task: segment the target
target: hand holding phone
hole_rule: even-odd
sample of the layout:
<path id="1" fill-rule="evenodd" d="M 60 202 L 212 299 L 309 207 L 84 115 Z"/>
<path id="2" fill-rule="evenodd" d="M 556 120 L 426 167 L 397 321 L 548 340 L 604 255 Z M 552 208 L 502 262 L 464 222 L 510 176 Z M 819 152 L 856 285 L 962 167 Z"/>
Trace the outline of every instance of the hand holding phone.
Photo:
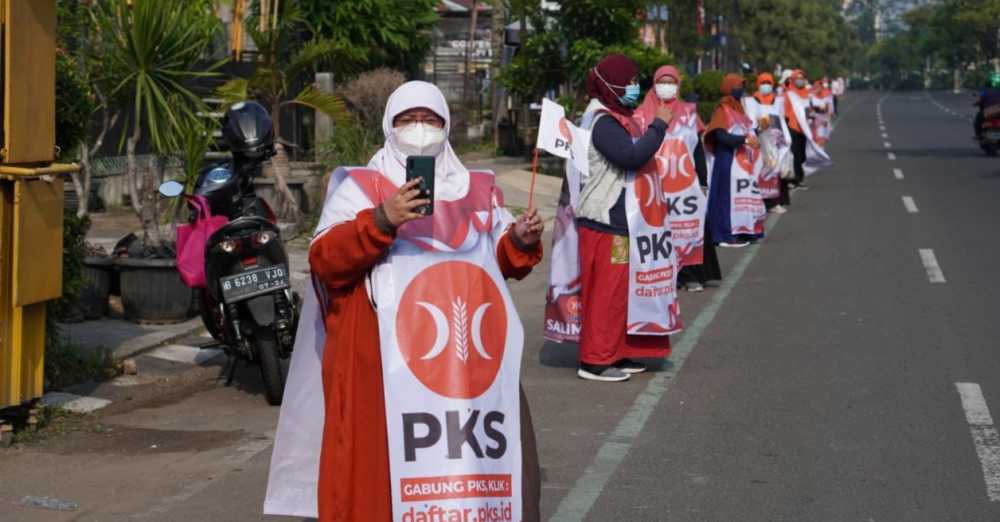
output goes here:
<path id="1" fill-rule="evenodd" d="M 392 227 L 398 227 L 407 222 L 416 219 L 424 217 L 424 215 L 416 212 L 415 209 L 429 204 L 431 200 L 419 198 L 420 192 L 417 186 L 421 180 L 415 179 L 406 183 L 399 188 L 396 193 L 384 201 L 381 206 L 386 219 Z"/>
<path id="2" fill-rule="evenodd" d="M 406 173 L 406 181 L 418 180 L 417 186 L 420 191 L 418 198 L 430 202 L 415 208 L 413 211 L 424 216 L 433 214 L 435 159 L 433 156 L 407 156 Z"/>

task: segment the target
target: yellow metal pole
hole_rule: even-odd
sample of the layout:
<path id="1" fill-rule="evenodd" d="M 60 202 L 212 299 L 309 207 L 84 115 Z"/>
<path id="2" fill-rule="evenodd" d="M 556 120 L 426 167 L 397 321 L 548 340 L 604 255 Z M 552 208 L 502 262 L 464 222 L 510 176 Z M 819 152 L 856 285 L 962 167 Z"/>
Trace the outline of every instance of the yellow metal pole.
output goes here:
<path id="1" fill-rule="evenodd" d="M 55 27 L 56 21 L 55 0 L 0 0 L 0 24 L 2 28 L 2 90 L 3 140 L 0 146 L 0 408 L 19 405 L 42 396 L 44 383 L 45 320 L 46 302 L 61 296 L 62 274 L 63 183 L 60 175 L 77 170 L 75 165 L 54 164 Z"/>

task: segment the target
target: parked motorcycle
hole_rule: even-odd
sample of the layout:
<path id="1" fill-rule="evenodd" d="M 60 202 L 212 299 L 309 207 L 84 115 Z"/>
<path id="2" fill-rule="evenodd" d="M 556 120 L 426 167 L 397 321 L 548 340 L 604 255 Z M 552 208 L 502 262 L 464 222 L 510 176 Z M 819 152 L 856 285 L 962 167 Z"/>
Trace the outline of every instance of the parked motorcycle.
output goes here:
<path id="1" fill-rule="evenodd" d="M 212 233 L 204 243 L 204 287 L 201 292 L 200 310 L 203 322 L 210 334 L 221 343 L 230 359 L 227 384 L 231 384 L 238 361 L 242 360 L 259 365 L 267 400 L 273 406 L 281 403 L 286 380 L 279 361 L 289 357 L 293 347 L 297 320 L 296 297 L 291 290 L 288 260 L 274 214 L 266 202 L 255 193 L 253 180 L 262 173 L 263 163 L 274 154 L 272 122 L 266 110 L 256 102 L 242 102 L 232 106 L 224 116 L 222 134 L 232 153 L 232 161 L 205 169 L 194 184 L 193 194 L 183 194 L 184 188 L 179 182 L 169 181 L 160 186 L 160 193 L 167 197 L 184 196 L 191 211 L 189 225 L 210 216 L 224 216 L 225 223 Z M 183 253 L 178 245 L 178 264 Z"/>

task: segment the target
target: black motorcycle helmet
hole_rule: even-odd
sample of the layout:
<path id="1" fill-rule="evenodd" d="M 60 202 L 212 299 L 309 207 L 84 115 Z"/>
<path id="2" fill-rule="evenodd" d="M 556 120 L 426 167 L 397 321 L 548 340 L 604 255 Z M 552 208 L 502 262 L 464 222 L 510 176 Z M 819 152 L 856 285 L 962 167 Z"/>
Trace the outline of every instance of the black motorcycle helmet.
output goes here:
<path id="1" fill-rule="evenodd" d="M 258 103 L 253 101 L 244 101 L 232 105 L 225 114 L 222 121 L 222 134 L 234 157 L 250 159 L 266 159 L 274 154 L 274 143 L 273 124 L 270 116 L 266 109 Z"/>

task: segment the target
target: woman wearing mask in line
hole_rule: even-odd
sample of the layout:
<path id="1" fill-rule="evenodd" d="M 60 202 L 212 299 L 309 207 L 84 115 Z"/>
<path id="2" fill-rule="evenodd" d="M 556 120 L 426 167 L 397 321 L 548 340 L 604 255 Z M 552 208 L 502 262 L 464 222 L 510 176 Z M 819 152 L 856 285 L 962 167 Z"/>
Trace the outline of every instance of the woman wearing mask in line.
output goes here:
<path id="1" fill-rule="evenodd" d="M 656 163 L 658 167 L 675 167 L 676 171 L 660 172 L 661 176 L 668 182 L 666 187 L 679 189 L 665 194 L 688 201 L 694 190 L 701 191 L 697 213 L 671 217 L 681 225 L 673 227 L 673 240 L 678 250 L 683 253 L 681 261 L 682 267 L 678 279 L 678 286 L 692 292 L 702 292 L 708 281 L 721 281 L 721 270 L 713 241 L 704 222 L 708 190 L 707 173 L 703 147 L 700 138 L 706 128 L 697 113 L 696 104 L 680 100 L 681 75 L 675 67 L 667 65 L 656 69 L 653 86 L 636 112 L 636 116 L 645 127 L 655 118 L 656 109 L 662 106 L 670 110 L 675 117 L 670 126 L 668 139 L 678 139 L 695 144 L 693 150 L 681 149 L 682 153 L 688 153 L 693 162 L 684 162 L 684 156 L 668 155 Z M 682 179 L 689 174 L 697 174 L 698 187 L 679 188 L 675 183 L 676 179 Z M 692 207 L 678 205 L 677 208 L 687 211 Z M 697 220 L 701 221 L 696 228 L 691 227 Z M 686 170 L 693 166 L 695 172 L 691 173 Z"/>
<path id="2" fill-rule="evenodd" d="M 751 181 L 759 143 L 753 132 L 753 122 L 746 116 L 742 103 L 744 81 L 741 75 L 729 73 L 723 79 L 719 88 L 722 96 L 704 135 L 705 152 L 710 155 L 711 175 L 707 221 L 709 232 L 718 245 L 723 247 L 740 248 L 763 236 L 763 218 L 766 214 L 759 192 L 753 188 Z M 738 175 L 743 179 L 733 178 Z"/>
<path id="3" fill-rule="evenodd" d="M 486 320 L 506 309 L 506 338 L 515 339 L 506 349 L 491 351 L 501 355 L 501 374 L 520 364 L 519 323 L 503 278 L 523 279 L 542 258 L 542 222 L 533 208 L 514 220 L 502 206 L 502 197 L 489 172 L 469 172 L 449 145 L 450 111 L 442 92 L 432 84 L 415 80 L 401 85 L 388 99 L 383 118 L 384 145 L 365 168 L 338 168 L 331 178 L 316 235 L 308 253 L 313 280 L 305 300 L 274 448 L 264 513 L 317 517 L 321 521 L 388 521 L 406 517 L 392 508 L 400 480 L 391 469 L 403 464 L 389 429 L 399 430 L 399 417 L 388 414 L 392 391 L 421 389 L 407 383 L 416 377 L 416 357 L 393 367 L 407 342 L 421 344 L 415 331 L 441 329 L 433 317 L 406 299 L 413 291 L 427 308 L 444 299 L 466 303 L 487 302 L 476 313 Z M 540 483 L 534 435 L 526 400 L 515 379 L 496 378 L 504 397 L 520 398 L 521 485 L 518 520 L 539 520 Z M 471 368 L 481 370 L 480 340 L 466 357 L 436 356 L 429 362 L 450 386 L 471 386 Z M 434 200 L 421 199 L 416 180 L 406 182 L 406 159 L 417 155 L 434 156 Z M 424 408 L 433 411 L 455 397 L 439 392 Z M 419 205 L 433 204 L 431 216 L 419 214 Z M 513 462 L 515 452 L 505 452 L 496 462 Z M 447 354 L 461 346 L 451 340 Z M 485 393 L 467 400 L 488 400 Z M 442 278 L 440 268 L 448 266 L 449 273 Z M 502 335 L 492 330 L 487 338 Z"/>
<path id="4" fill-rule="evenodd" d="M 581 275 L 582 323 L 580 336 L 578 376 L 584 379 L 605 382 L 620 382 L 647 368 L 633 358 L 665 358 L 671 353 L 668 335 L 627 335 L 629 254 L 629 228 L 626 216 L 625 193 L 627 176 L 646 164 L 660 146 L 673 114 L 665 107 L 659 107 L 644 133 L 632 115 L 639 100 L 638 66 L 623 54 L 610 54 L 588 72 L 587 89 L 591 99 L 580 124 L 592 131 L 592 146 L 589 153 L 589 176 L 583 185 L 576 214 L 579 233 L 579 255 Z"/>
<path id="5" fill-rule="evenodd" d="M 759 133 L 769 133 L 770 158 L 765 158 L 765 163 L 759 184 L 768 212 L 780 214 L 787 211 L 786 207 L 790 204 L 789 180 L 780 178 L 781 159 L 789 150 L 791 137 L 784 120 L 784 105 L 776 102 L 778 98 L 774 92 L 775 84 L 773 76 L 765 72 L 758 75 L 756 81 L 757 89 L 753 96 L 744 98 L 744 103 L 747 114 L 756 124 Z"/>
<path id="6" fill-rule="evenodd" d="M 807 138 L 804 129 L 809 125 L 808 121 L 799 121 L 789 96 L 795 96 L 801 100 L 809 101 L 809 85 L 804 73 L 800 70 L 794 70 L 787 82 L 784 97 L 786 123 L 791 135 L 791 148 L 794 160 L 794 170 L 795 176 L 790 185 L 790 190 L 805 190 L 809 188 L 804 181 L 805 175 L 803 166 L 806 159 L 806 146 Z"/>

